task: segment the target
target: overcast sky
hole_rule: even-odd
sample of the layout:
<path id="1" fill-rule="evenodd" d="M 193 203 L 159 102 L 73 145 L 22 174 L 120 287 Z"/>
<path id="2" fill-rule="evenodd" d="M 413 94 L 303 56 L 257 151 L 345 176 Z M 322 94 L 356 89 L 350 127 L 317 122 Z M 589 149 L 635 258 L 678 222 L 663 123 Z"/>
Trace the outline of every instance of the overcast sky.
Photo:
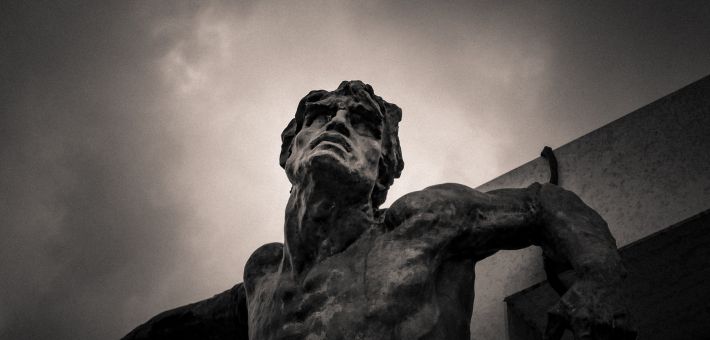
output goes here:
<path id="1" fill-rule="evenodd" d="M 283 213 L 290 186 L 278 162 L 281 132 L 293 114 L 299 99 L 311 89 L 335 89 L 341 80 L 360 79 L 372 85 L 376 93 L 403 108 L 400 136 L 405 162 L 403 176 L 395 182 L 386 205 L 405 193 L 442 182 L 457 182 L 475 187 L 537 156 L 544 145 L 558 147 L 710 73 L 710 2 L 607 2 L 521 2 L 516 4 L 412 1 L 390 2 L 320 1 L 151 2 L 84 3 L 3 1 L 0 9 L 0 339 L 116 339 L 160 311 L 211 296 L 241 281 L 243 266 L 250 253 L 263 243 L 282 240 Z"/>

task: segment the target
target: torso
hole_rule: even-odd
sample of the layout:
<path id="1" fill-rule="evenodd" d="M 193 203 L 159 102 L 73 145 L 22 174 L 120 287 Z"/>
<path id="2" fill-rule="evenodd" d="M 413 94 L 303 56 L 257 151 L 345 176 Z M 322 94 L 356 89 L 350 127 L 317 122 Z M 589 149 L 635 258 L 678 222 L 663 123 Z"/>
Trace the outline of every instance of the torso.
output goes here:
<path id="1" fill-rule="evenodd" d="M 468 339 L 473 297 L 474 261 L 467 258 L 447 258 L 440 253 L 441 244 L 409 228 L 397 228 L 387 232 L 379 225 L 375 225 L 344 251 L 314 265 L 299 283 L 283 266 L 283 249 L 274 243 L 256 251 L 245 270 L 245 282 L 248 294 L 250 339 L 298 339 Z"/>

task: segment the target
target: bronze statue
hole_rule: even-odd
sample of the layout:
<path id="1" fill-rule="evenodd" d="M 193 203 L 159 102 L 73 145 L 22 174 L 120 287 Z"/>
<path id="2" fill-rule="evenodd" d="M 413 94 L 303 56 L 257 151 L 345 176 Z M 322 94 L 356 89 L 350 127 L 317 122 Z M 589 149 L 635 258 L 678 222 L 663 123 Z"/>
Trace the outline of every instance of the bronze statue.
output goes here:
<path id="1" fill-rule="evenodd" d="M 602 218 L 572 193 L 551 184 L 535 184 L 523 189 L 505 189 L 483 193 L 459 184 L 441 184 L 403 196 L 386 209 L 379 209 L 393 180 L 401 174 L 403 163 L 398 137 L 398 123 L 402 117 L 400 108 L 375 95 L 371 86 L 358 81 L 345 81 L 334 91 L 312 91 L 300 101 L 295 116 L 282 135 L 280 162 L 292 185 L 285 216 L 285 242 L 268 244 L 256 250 L 246 264 L 243 283 L 210 299 L 162 313 L 128 334 L 126 339 L 397 339 L 469 339 L 474 292 L 474 264 L 502 249 L 518 249 L 534 245 L 541 246 L 549 260 L 574 268 L 574 281 L 568 282 L 558 304 L 550 311 L 547 338 L 559 338 L 566 327 L 571 329 L 577 339 L 634 339 L 620 286 L 624 272 L 613 238 Z"/>

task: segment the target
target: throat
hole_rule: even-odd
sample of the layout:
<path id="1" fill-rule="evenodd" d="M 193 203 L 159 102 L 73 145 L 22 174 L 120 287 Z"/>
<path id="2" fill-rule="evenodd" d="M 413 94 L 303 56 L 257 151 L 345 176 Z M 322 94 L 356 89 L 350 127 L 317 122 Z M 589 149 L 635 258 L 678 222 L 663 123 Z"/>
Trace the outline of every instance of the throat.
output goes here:
<path id="1" fill-rule="evenodd" d="M 287 207 L 285 225 L 285 254 L 295 274 L 305 273 L 315 264 L 343 251 L 360 237 L 374 222 L 373 211 L 369 198 L 360 202 L 350 199 L 343 199 L 337 195 L 318 195 L 319 192 L 303 188 L 293 187 Z"/>

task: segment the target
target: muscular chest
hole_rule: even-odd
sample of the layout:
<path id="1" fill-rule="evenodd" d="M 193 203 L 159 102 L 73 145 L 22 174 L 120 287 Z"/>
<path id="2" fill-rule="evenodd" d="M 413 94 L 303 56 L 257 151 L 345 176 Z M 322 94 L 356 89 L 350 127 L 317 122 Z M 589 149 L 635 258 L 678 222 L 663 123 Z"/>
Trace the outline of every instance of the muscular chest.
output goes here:
<path id="1" fill-rule="evenodd" d="M 412 320 L 411 315 L 429 314 L 425 318 L 430 323 L 437 318 L 437 308 L 431 304 L 434 291 L 433 281 L 435 277 L 435 254 L 423 242 L 412 242 L 381 237 L 355 246 L 314 266 L 300 283 L 285 273 L 275 272 L 265 276 L 250 297 L 250 328 L 257 339 L 321 339 L 344 338 L 383 339 L 400 338 L 396 334 L 405 320 Z"/>

